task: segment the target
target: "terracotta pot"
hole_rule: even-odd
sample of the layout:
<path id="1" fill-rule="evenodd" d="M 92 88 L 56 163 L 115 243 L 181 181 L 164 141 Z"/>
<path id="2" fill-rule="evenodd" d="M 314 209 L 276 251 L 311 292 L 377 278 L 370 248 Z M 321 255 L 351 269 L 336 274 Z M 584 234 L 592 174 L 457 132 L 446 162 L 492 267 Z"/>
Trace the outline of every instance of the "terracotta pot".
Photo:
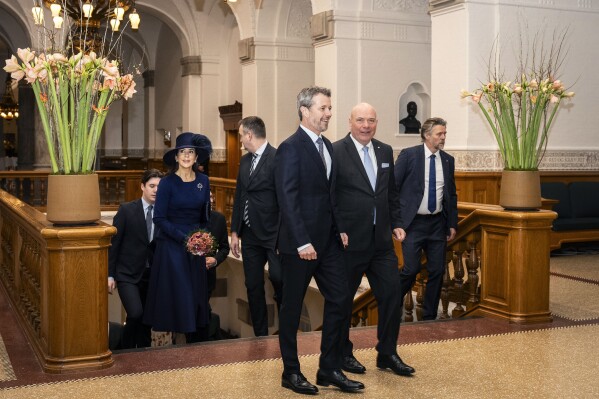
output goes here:
<path id="1" fill-rule="evenodd" d="M 537 171 L 514 171 L 504 170 L 502 173 L 499 204 L 506 209 L 511 210 L 535 210 L 541 208 L 540 173 Z"/>
<path id="2" fill-rule="evenodd" d="M 97 174 L 88 174 L 84 175 L 48 175 L 47 202 L 47 220 L 57 225 L 79 225 L 97 222 L 101 218 L 100 209 L 99 179 Z"/>

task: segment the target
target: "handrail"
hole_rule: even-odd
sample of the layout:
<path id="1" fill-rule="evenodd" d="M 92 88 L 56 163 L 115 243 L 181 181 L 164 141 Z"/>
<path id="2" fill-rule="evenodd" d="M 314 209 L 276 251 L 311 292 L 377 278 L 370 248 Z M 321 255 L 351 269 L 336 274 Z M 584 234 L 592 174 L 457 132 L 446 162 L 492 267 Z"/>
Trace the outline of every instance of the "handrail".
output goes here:
<path id="1" fill-rule="evenodd" d="M 449 317 L 448 310 L 449 301 L 457 303 L 450 317 L 459 317 L 467 314 L 497 317 L 516 323 L 551 322 L 549 307 L 549 235 L 552 221 L 556 216 L 555 212 L 544 210 L 529 212 L 508 211 L 499 206 L 458 202 L 458 210 L 464 215 L 458 226 L 458 232 L 454 240 L 449 244 L 442 292 L 443 318 Z M 359 320 L 361 325 L 377 324 L 367 318 L 376 317 L 376 305 L 374 296 L 369 289 L 356 301 L 352 313 L 352 320 Z M 420 313 L 426 277 L 421 273 L 415 284 L 417 295 L 416 314 Z M 404 304 L 406 309 L 406 320 L 410 320 L 413 304 L 408 295 Z M 449 262 L 453 265 L 454 274 L 450 279 Z M 467 271 L 467 280 L 463 281 Z"/>
<path id="2" fill-rule="evenodd" d="M 42 212 L 46 210 L 47 177 L 51 174 L 49 170 L 36 170 L 34 171 L 0 171 L 0 188 L 10 194 Z M 134 200 L 140 196 L 140 180 L 143 170 L 108 170 L 95 172 L 99 175 L 101 211 L 116 211 L 122 202 Z M 215 209 L 224 214 L 229 226 L 233 207 L 236 180 L 212 177 L 210 179 L 212 193 L 215 198 Z"/>
<path id="3" fill-rule="evenodd" d="M 110 367 L 113 361 L 108 345 L 108 308 L 106 287 L 107 271 L 107 255 L 111 237 L 116 232 L 115 228 L 100 222 L 94 225 L 77 227 L 57 227 L 48 222 L 42 213 L 0 189 L 0 280 L 16 313 L 18 320 L 44 371 L 55 373 L 71 372 L 78 370 L 94 370 Z"/>

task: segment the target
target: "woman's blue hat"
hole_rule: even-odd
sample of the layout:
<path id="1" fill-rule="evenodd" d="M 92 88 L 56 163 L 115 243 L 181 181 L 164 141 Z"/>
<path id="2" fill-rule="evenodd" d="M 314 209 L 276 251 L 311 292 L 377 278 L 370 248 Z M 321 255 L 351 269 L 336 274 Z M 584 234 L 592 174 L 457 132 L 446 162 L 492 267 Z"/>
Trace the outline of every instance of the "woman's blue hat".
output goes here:
<path id="1" fill-rule="evenodd" d="M 192 148 L 196 149 L 197 159 L 196 163 L 201 164 L 208 160 L 212 151 L 211 141 L 205 135 L 188 132 L 185 132 L 176 137 L 176 146 L 165 153 L 163 157 L 163 160 L 166 165 L 170 167 L 174 166 L 176 162 L 175 158 L 178 150 L 186 148 Z"/>

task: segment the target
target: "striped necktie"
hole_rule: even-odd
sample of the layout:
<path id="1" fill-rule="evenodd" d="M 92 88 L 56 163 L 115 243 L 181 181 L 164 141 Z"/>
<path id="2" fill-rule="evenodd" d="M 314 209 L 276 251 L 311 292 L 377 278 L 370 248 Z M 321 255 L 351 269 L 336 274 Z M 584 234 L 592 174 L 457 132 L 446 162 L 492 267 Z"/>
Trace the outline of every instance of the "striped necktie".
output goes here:
<path id="1" fill-rule="evenodd" d="M 248 204 L 248 200 L 246 199 L 244 207 L 243 220 L 245 224 L 249 227 L 250 227 Z M 252 162 L 250 168 L 249 173 L 250 177 L 255 167 L 256 161 L 258 157 L 259 156 L 255 153 L 253 154 L 252 155 Z"/>

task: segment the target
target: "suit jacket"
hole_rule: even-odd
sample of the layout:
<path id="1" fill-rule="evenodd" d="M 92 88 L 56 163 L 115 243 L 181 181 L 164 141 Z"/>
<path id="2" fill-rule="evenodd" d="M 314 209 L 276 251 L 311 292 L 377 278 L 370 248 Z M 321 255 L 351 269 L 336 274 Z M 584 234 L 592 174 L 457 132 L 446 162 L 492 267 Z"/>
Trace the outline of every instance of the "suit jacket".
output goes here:
<path id="1" fill-rule="evenodd" d="M 274 168 L 276 149 L 268 143 L 251 175 L 249 173 L 252 161 L 252 154 L 248 153 L 241 158 L 237 180 L 231 224 L 231 231 L 242 237 L 245 224 L 243 220 L 244 210 L 246 199 L 248 202 L 249 219 L 253 233 L 261 240 L 275 246 L 279 222 L 279 209 L 277 203 L 274 176 Z"/>
<path id="2" fill-rule="evenodd" d="M 374 220 L 374 209 L 376 208 L 375 241 L 376 250 L 393 249 L 392 234 L 392 229 L 399 227 L 399 195 L 395 182 L 393 163 L 393 151 L 391 147 L 375 139 L 371 139 L 376 158 L 377 166 L 377 175 L 375 189 L 373 190 L 362 161 L 354 143 L 349 135 L 333 144 L 334 157 L 336 166 L 335 183 L 336 219 L 339 231 L 349 234 L 349 243 L 347 250 L 360 251 L 369 249 Z"/>
<path id="3" fill-rule="evenodd" d="M 209 231 L 213 234 L 216 239 L 218 243 L 218 250 L 214 256 L 217 261 L 217 266 L 224 261 L 227 257 L 230 251 L 226 222 L 225 216 L 221 213 L 213 210 L 210 214 L 210 226 Z M 209 270 L 215 270 L 213 268 Z"/>
<path id="4" fill-rule="evenodd" d="M 209 294 L 214 291 L 216 283 L 216 267 L 222 263 L 227 257 L 230 251 L 230 247 L 228 238 L 226 222 L 225 216 L 221 213 L 216 211 L 211 211 L 210 216 L 210 221 L 209 230 L 214 236 L 218 243 L 218 248 L 216 253 L 214 256 L 217 262 L 216 266 L 207 270 L 207 287 Z"/>
<path id="5" fill-rule="evenodd" d="M 404 149 L 400 153 L 395 164 L 395 174 L 396 184 L 399 190 L 400 196 L 400 225 L 404 230 L 408 228 L 412 222 L 422 201 L 424 194 L 424 184 L 425 158 L 424 143 L 416 146 Z M 454 176 L 455 166 L 455 162 L 453 157 L 440 149 L 439 153 L 442 163 L 444 182 L 442 209 L 443 214 L 445 218 L 447 231 L 451 228 L 457 229 L 458 218 L 457 213 L 457 198 L 455 181 Z"/>
<path id="6" fill-rule="evenodd" d="M 109 250 L 109 276 L 114 278 L 117 282 L 122 281 L 137 284 L 141 279 L 146 267 L 147 261 L 152 257 L 152 250 L 150 249 L 142 200 L 141 198 L 133 201 L 121 204 L 113 220 L 113 224 L 117 229 L 117 233 L 112 238 Z"/>
<path id="7" fill-rule="evenodd" d="M 335 224 L 333 212 L 333 190 L 334 184 L 332 180 L 336 166 L 333 160 L 331 167 L 331 180 L 327 179 L 326 170 L 314 143 L 308 134 L 299 126 L 297 131 L 282 143 L 277 150 L 275 161 L 275 176 L 277 197 L 280 209 L 281 219 L 278 241 L 279 252 L 287 254 L 298 254 L 297 248 L 309 243 L 313 245 L 317 253 L 321 253 L 327 247 L 335 229 Z M 333 159 L 333 148 L 331 142 L 323 136 L 324 145 Z"/>

